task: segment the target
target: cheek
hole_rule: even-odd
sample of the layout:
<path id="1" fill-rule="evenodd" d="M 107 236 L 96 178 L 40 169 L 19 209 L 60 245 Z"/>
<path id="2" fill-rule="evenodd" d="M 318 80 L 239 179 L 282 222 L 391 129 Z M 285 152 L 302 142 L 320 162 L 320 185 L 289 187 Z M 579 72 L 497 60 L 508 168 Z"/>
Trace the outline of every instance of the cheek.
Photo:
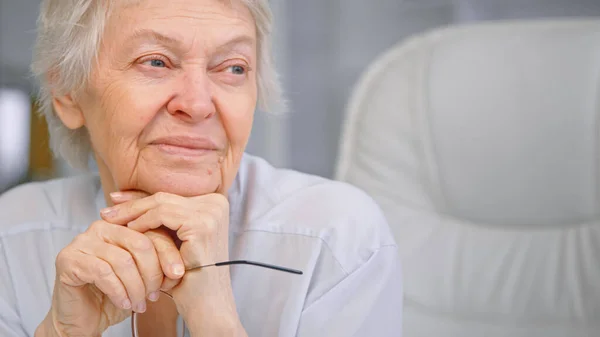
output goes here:
<path id="1" fill-rule="evenodd" d="M 89 113 L 86 120 L 92 143 L 97 156 L 105 163 L 116 176 L 127 175 L 128 172 L 115 172 L 118 171 L 130 171 L 134 165 L 140 152 L 139 143 L 139 138 L 151 123 L 163 104 L 161 95 L 156 95 L 157 91 L 150 93 L 142 86 L 133 86 L 124 81 L 114 81 L 100 87 L 96 87 L 96 94 L 86 109 Z"/>
<path id="2" fill-rule="evenodd" d="M 105 90 L 100 98 L 101 118 L 100 124 L 103 124 L 103 129 L 106 130 L 106 136 L 110 137 L 113 141 L 126 140 L 129 144 L 133 138 L 137 138 L 152 121 L 163 105 L 163 97 L 155 92 L 161 91 L 149 92 L 141 87 L 113 84 Z"/>
<path id="3" fill-rule="evenodd" d="M 224 127 L 232 150 L 243 152 L 248 141 L 252 128 L 254 113 L 254 104 L 252 104 L 252 100 L 247 100 L 247 102 L 239 102 L 234 106 L 228 107 L 229 113 L 223 113 L 222 116 Z"/>

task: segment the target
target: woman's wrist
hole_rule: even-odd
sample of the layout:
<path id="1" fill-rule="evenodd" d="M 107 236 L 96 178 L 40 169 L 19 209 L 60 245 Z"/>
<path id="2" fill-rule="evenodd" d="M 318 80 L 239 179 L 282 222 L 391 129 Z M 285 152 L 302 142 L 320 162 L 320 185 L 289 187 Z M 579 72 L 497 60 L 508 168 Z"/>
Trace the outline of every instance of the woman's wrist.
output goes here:
<path id="1" fill-rule="evenodd" d="M 239 331 L 244 331 L 238 315 L 232 294 L 227 293 L 226 289 L 215 290 L 214 296 L 209 296 L 202 298 L 191 298 L 180 306 L 180 313 L 193 336 L 245 336 L 245 331 L 243 335 Z M 215 293 L 221 292 L 220 295 Z"/>
<path id="2" fill-rule="evenodd" d="M 211 337 L 248 337 L 242 325 L 238 315 L 234 309 L 233 313 L 230 308 L 220 308 L 214 307 L 207 311 L 194 311 L 187 314 L 184 318 L 192 337 L 204 336 Z"/>
<path id="3" fill-rule="evenodd" d="M 203 270 L 194 271 L 190 274 L 186 275 L 178 291 L 174 293 L 179 312 L 183 317 L 193 337 L 198 336 L 247 336 L 238 315 L 230 281 L 229 267 L 210 267 Z M 190 287 L 193 285 L 200 285 L 202 286 Z"/>

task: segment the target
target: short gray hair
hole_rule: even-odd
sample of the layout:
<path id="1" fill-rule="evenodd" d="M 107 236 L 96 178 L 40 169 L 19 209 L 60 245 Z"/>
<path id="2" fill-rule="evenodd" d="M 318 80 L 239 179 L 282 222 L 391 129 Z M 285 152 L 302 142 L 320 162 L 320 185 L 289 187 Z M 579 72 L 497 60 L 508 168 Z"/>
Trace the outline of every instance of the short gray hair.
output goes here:
<path id="1" fill-rule="evenodd" d="M 112 1 L 86 0 L 42 0 L 40 15 L 38 21 L 38 34 L 33 56 L 32 71 L 39 84 L 38 101 L 40 112 L 46 119 L 50 135 L 50 145 L 55 154 L 61 156 L 72 166 L 76 168 L 87 169 L 91 148 L 89 136 L 85 127 L 71 131 L 62 122 L 54 111 L 51 97 L 79 92 L 87 83 L 103 36 L 105 23 L 109 16 Z M 283 107 L 281 86 L 273 63 L 271 47 L 272 15 L 268 0 L 242 0 L 253 15 L 256 25 L 258 48 L 257 82 L 258 90 L 258 108 L 269 113 Z M 130 2 L 140 0 L 117 0 Z"/>

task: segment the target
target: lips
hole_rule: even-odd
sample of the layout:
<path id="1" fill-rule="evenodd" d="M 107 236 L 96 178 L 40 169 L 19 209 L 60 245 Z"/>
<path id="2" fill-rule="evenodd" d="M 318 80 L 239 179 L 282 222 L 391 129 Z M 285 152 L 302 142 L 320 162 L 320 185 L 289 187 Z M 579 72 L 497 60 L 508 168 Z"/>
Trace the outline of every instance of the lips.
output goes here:
<path id="1" fill-rule="evenodd" d="M 174 136 L 157 139 L 151 143 L 154 145 L 161 145 L 177 147 L 199 150 L 218 150 L 218 147 L 215 142 L 208 138 L 202 137 L 175 136 Z"/>
<path id="2" fill-rule="evenodd" d="M 174 136 L 157 139 L 150 144 L 167 153 L 188 156 L 201 155 L 220 150 L 216 143 L 209 138 L 203 137 Z"/>

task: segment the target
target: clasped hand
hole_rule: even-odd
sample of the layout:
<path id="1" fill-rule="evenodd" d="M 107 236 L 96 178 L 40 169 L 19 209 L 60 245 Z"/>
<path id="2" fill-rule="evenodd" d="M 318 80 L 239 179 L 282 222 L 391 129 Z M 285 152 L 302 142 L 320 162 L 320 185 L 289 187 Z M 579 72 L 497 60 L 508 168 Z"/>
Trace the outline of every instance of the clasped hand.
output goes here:
<path id="1" fill-rule="evenodd" d="M 166 193 L 158 193 L 151 196 L 134 191 L 110 194 L 115 206 L 102 210 L 101 214 L 102 220 L 95 222 L 69 245 L 59 253 L 56 262 L 57 274 L 50 319 L 59 336 L 99 335 L 110 326 L 120 322 L 130 315 L 131 311 L 142 312 L 146 311 L 146 299 L 156 301 L 160 290 L 169 291 L 173 296 L 179 312 L 187 322 L 191 332 L 223 327 L 231 329 L 239 324 L 230 283 L 229 268 L 205 268 L 185 273 L 186 269 L 228 260 L 229 205 L 225 196 L 217 194 L 188 198 Z"/>

